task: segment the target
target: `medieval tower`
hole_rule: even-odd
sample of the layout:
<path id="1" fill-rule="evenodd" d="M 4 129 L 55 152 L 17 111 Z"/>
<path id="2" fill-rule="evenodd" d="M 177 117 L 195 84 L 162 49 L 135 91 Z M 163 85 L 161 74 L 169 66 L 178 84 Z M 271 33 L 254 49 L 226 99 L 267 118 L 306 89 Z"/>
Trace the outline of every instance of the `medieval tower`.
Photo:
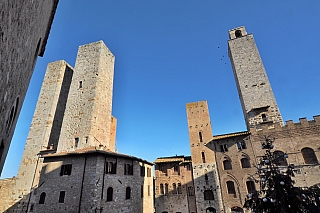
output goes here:
<path id="1" fill-rule="evenodd" d="M 212 154 L 212 150 L 206 146 L 212 139 L 212 128 L 209 113 L 208 106 L 206 101 L 202 101 L 198 102 L 190 103 L 186 104 L 189 135 L 193 169 L 194 186 L 195 190 L 197 212 L 202 212 L 200 211 L 211 212 L 212 208 L 219 212 L 220 212 L 220 207 L 219 190 L 215 170 L 216 165 L 215 164 L 216 159 L 214 155 Z"/>
<path id="2" fill-rule="evenodd" d="M 231 62 L 242 107 L 247 127 L 247 129 L 254 127 L 261 128 L 261 124 L 267 124 L 271 126 L 275 123 L 279 123 L 282 127 L 283 123 L 282 118 L 268 79 L 265 69 L 252 34 L 248 34 L 243 26 L 229 31 L 229 39 L 228 43 L 229 49 L 229 55 Z"/>

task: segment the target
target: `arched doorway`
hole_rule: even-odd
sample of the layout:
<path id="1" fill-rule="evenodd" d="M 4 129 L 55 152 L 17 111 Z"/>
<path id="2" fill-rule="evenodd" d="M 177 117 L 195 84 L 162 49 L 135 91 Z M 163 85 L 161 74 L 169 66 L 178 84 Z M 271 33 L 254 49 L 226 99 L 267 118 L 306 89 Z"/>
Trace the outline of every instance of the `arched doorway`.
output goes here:
<path id="1" fill-rule="evenodd" d="M 216 211 L 213 207 L 209 207 L 206 209 L 206 213 L 216 213 Z"/>
<path id="2" fill-rule="evenodd" d="M 242 208 L 238 207 L 232 207 L 231 209 L 231 213 L 243 213 L 244 212 Z"/>

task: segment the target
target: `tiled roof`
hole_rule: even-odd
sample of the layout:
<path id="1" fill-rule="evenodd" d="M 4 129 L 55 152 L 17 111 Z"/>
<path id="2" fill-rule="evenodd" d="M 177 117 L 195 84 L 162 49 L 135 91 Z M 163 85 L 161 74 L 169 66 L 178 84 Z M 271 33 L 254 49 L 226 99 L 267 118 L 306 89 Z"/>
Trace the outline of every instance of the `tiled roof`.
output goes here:
<path id="1" fill-rule="evenodd" d="M 102 154 L 116 156 L 120 157 L 133 159 L 138 161 L 147 163 L 148 164 L 152 165 L 153 163 L 150 162 L 143 159 L 132 156 L 119 153 L 111 151 L 110 150 L 103 147 L 99 147 L 91 146 L 92 147 L 81 148 L 83 149 L 78 149 L 62 152 L 50 154 L 44 154 L 41 156 L 45 158 L 50 157 L 71 156 L 74 155 L 93 154 L 95 153 L 98 154 Z"/>
<path id="2" fill-rule="evenodd" d="M 221 135 L 213 136 L 212 140 L 214 141 L 215 140 L 224 139 L 238 136 L 243 135 L 248 135 L 251 133 L 248 131 L 242 131 L 244 132 L 240 132 L 225 134 Z"/>

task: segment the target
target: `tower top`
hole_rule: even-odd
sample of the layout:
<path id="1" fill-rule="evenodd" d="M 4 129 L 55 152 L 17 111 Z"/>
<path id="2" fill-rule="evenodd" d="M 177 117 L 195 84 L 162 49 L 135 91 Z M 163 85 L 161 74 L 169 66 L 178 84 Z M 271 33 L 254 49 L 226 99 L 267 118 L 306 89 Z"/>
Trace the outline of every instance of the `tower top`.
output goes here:
<path id="1" fill-rule="evenodd" d="M 230 40 L 233 39 L 247 35 L 247 33 L 244 26 L 242 26 L 229 30 L 229 38 Z"/>

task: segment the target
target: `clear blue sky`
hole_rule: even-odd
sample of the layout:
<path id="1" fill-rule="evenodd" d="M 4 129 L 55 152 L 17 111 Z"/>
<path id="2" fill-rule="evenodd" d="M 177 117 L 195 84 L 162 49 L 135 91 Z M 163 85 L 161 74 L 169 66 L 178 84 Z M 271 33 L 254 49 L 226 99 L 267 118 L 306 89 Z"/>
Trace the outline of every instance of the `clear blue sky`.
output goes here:
<path id="1" fill-rule="evenodd" d="M 284 120 L 293 120 L 297 122 L 300 117 L 311 119 L 313 115 L 320 114 L 319 74 L 320 60 L 320 1 L 308 1 L 296 0 L 273 1 L 170 0 L 115 0 L 60 0 L 43 59 L 39 58 L 19 120 L 3 172 L 2 177 L 16 176 L 47 63 L 63 59 L 74 66 L 78 46 L 99 40 L 103 40 L 116 57 L 113 102 L 113 115 L 118 119 L 117 134 L 117 147 L 119 152 L 132 155 L 152 161 L 161 156 L 190 155 L 185 103 L 203 100 L 208 101 L 214 135 L 246 130 L 241 107 L 237 92 L 227 51 L 228 30 L 240 26 L 244 25 L 248 33 L 253 33 Z"/>

